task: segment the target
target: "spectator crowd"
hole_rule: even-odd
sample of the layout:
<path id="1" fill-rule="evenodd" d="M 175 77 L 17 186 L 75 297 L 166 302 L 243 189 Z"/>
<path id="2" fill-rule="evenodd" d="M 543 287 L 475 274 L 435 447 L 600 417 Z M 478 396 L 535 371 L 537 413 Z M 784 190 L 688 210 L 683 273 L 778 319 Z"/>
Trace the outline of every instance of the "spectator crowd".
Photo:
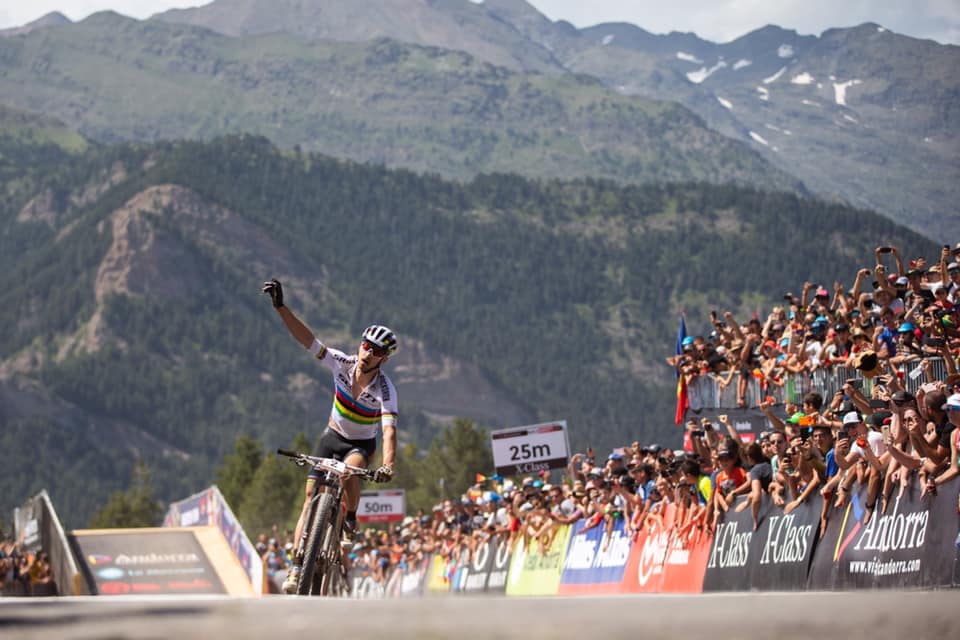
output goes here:
<path id="1" fill-rule="evenodd" d="M 0 593 L 4 596 L 49 596 L 56 595 L 56 589 L 48 554 L 42 550 L 31 552 L 24 551 L 20 545 L 10 540 L 3 540 L 0 544 Z"/>

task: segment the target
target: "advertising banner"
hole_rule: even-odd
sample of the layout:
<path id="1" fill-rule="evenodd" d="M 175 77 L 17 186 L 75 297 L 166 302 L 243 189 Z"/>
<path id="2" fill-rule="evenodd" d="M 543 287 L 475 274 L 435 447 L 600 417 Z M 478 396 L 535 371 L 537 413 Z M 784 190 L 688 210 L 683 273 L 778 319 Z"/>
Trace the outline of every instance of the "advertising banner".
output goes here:
<path id="1" fill-rule="evenodd" d="M 362 524 L 390 522 L 400 522 L 404 519 L 405 507 L 405 492 L 403 489 L 362 491 L 357 512 L 358 522 Z"/>
<path id="2" fill-rule="evenodd" d="M 661 593 L 700 593 L 703 589 L 704 576 L 713 538 L 712 533 L 704 526 L 692 526 L 671 535 L 668 551 L 663 564 L 662 574 Z"/>
<path id="3" fill-rule="evenodd" d="M 729 511 L 722 516 L 716 528 L 707 564 L 703 587 L 703 591 L 762 590 L 801 590 L 805 588 L 806 577 L 818 536 L 822 498 L 816 491 L 810 498 L 788 514 L 781 508 L 774 506 L 768 494 L 763 494 L 759 514 L 759 527 L 754 531 L 753 518 L 747 497 L 739 497 Z M 742 511 L 736 512 L 736 506 L 747 505 Z"/>
<path id="4" fill-rule="evenodd" d="M 802 590 L 806 588 L 806 578 L 818 538 L 823 499 L 819 492 L 814 492 L 806 501 L 788 514 L 784 514 L 784 510 L 773 505 L 768 494 L 764 494 L 760 512 L 762 520 L 758 529 L 753 535 L 747 569 L 750 588 L 756 590 L 775 590 L 779 591 Z M 745 513 L 751 511 L 748 506 Z"/>
<path id="5" fill-rule="evenodd" d="M 83 570 L 93 595 L 157 594 L 197 594 L 226 593 L 225 588 L 192 531 L 168 529 L 145 529 L 141 530 L 119 530 L 115 532 L 103 530 L 75 532 L 69 536 L 77 556 L 82 560 Z"/>
<path id="6" fill-rule="evenodd" d="M 405 560 L 392 570 L 384 588 L 384 596 L 390 598 L 402 598 L 417 597 L 423 595 L 426 577 L 430 564 L 430 557 L 408 564 Z"/>
<path id="7" fill-rule="evenodd" d="M 460 557 L 469 559 L 461 565 L 458 583 L 458 591 L 472 593 L 485 592 L 489 575 L 493 563 L 496 550 L 493 540 L 478 543 L 473 552 L 463 552 Z"/>
<path id="8" fill-rule="evenodd" d="M 734 508 L 748 499 L 740 496 L 725 514 L 721 514 L 720 518 L 716 526 L 704 578 L 703 591 L 745 591 L 751 589 L 748 568 L 751 557 L 751 546 L 754 536 L 752 515 L 749 507 L 739 512 Z M 761 509 L 760 518 L 766 518 L 771 504 L 766 502 Z"/>
<path id="9" fill-rule="evenodd" d="M 953 586 L 958 551 L 955 544 L 960 519 L 957 508 L 960 479 L 955 479 L 939 487 L 937 496 L 920 496 L 921 489 L 917 482 L 912 482 L 901 496 L 896 490 L 883 514 L 877 509 L 867 519 L 867 488 L 863 486 L 852 492 L 848 504 L 840 508 L 832 508 L 826 531 L 815 552 L 809 575 L 809 589 L 893 588 L 931 588 Z"/>
<path id="10" fill-rule="evenodd" d="M 213 486 L 201 492 L 170 505 L 163 523 L 163 527 L 184 527 L 213 525 L 219 528 L 234 555 L 248 577 L 255 593 L 263 593 L 263 563 L 253 544 L 248 538 L 217 487 Z"/>
<path id="11" fill-rule="evenodd" d="M 558 531 L 549 549 L 544 551 L 538 542 L 532 541 L 529 549 L 525 547 L 523 538 L 517 541 L 512 556 L 505 594 L 528 596 L 557 595 L 570 535 L 571 525 L 562 525 Z"/>
<path id="12" fill-rule="evenodd" d="M 511 550 L 509 536 L 496 536 L 490 540 L 490 552 L 491 558 L 489 571 L 485 591 L 489 593 L 505 594 L 511 559 Z"/>
<path id="13" fill-rule="evenodd" d="M 625 535 L 623 518 L 617 520 L 613 529 L 608 537 L 603 523 L 590 529 L 584 530 L 585 521 L 581 520 L 571 526 L 571 532 L 559 588 L 559 595 L 596 594 L 618 593 L 624 590 L 624 576 L 632 546 L 632 536 Z"/>
<path id="14" fill-rule="evenodd" d="M 565 421 L 552 422 L 506 429 L 491 432 L 491 444 L 496 472 L 504 476 L 527 474 L 538 471 L 566 467 L 569 449 L 567 434 L 567 426 Z"/>
<path id="15" fill-rule="evenodd" d="M 384 598 L 384 588 L 374 579 L 372 569 L 368 566 L 362 566 L 354 564 L 347 573 L 347 578 L 351 586 L 350 597 L 353 599 L 380 599 Z"/>
<path id="16" fill-rule="evenodd" d="M 663 591 L 664 563 L 670 547 L 670 539 L 673 532 L 676 510 L 673 504 L 665 505 L 661 511 L 649 515 L 638 532 L 629 556 L 624 578 L 624 590 L 628 592 L 658 593 Z"/>
<path id="17" fill-rule="evenodd" d="M 450 577 L 448 571 L 450 564 L 447 558 L 438 553 L 431 557 L 426 580 L 426 590 L 430 593 L 449 593 L 451 589 Z"/>

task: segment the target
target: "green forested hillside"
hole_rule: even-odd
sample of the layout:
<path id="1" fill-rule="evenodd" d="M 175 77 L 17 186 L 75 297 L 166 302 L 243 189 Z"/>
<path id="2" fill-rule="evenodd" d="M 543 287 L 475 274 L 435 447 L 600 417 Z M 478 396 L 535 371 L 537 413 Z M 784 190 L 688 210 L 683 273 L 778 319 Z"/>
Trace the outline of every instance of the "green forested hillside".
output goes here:
<path id="1" fill-rule="evenodd" d="M 802 184 L 748 147 L 708 129 L 700 118 L 678 104 L 623 96 L 589 76 L 521 73 L 486 63 L 466 53 L 403 43 L 382 38 L 369 42 L 309 41 L 283 32 L 233 39 L 202 28 L 151 20 L 138 21 L 103 11 L 75 24 L 47 28 L 0 40 L 0 96 L 13 106 L 57 117 L 89 138 L 103 142 L 184 138 L 206 139 L 230 133 L 259 133 L 284 146 L 466 179 L 491 170 L 563 178 L 590 174 L 628 182 L 692 180 L 758 185 L 767 188 L 803 191 Z"/>
<path id="2" fill-rule="evenodd" d="M 128 477 L 136 456 L 146 457 L 163 499 L 178 498 L 212 481 L 214 464 L 232 449 L 236 434 L 249 433 L 273 447 L 287 445 L 300 430 L 315 438 L 329 410 L 329 379 L 287 335 L 258 287 L 270 275 L 284 280 L 290 305 L 330 344 L 353 350 L 358 332 L 371 321 L 391 324 L 410 352 L 416 343 L 455 361 L 475 365 L 505 401 L 524 408 L 535 418 L 568 420 L 574 446 L 609 447 L 634 438 L 672 440 L 673 376 L 660 359 L 670 353 L 680 308 L 686 308 L 692 333 L 713 306 L 745 314 L 806 279 L 827 283 L 862 266 L 878 242 L 894 241 L 908 254 L 935 251 L 925 240 L 875 215 L 784 194 L 692 183 L 624 188 L 602 181 L 531 181 L 512 175 L 484 175 L 465 183 L 280 150 L 261 138 L 245 136 L 198 142 L 93 148 L 78 156 L 52 150 L 42 170 L 24 168 L 1 205 L 0 264 L 9 278 L 0 295 L 0 412 L 4 443 L 16 461 L 2 480 L 5 509 L 33 490 L 46 486 L 71 526 L 78 526 Z M 411 405 L 402 382 L 410 377 L 400 353 L 392 366 L 401 398 L 401 431 L 424 448 L 434 433 L 429 394 Z"/>

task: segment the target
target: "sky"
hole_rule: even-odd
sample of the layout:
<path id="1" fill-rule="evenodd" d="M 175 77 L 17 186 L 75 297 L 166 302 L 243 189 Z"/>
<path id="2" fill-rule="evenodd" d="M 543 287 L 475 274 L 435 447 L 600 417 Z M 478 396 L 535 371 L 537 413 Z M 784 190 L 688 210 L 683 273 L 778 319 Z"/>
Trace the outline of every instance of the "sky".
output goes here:
<path id="1" fill-rule="evenodd" d="M 915 37 L 932 39 L 942 43 L 960 44 L 960 0 L 671 0 L 666 3 L 660 0 L 527 0 L 552 20 L 566 20 L 579 27 L 615 21 L 632 23 L 654 33 L 666 33 L 672 31 L 691 31 L 708 40 L 726 42 L 767 24 L 774 24 L 806 34 L 818 35 L 828 28 L 852 26 L 866 22 L 874 22 L 896 32 Z M 163 10 L 206 4 L 203 0 L 12 0 L 0 0 L 0 28 L 22 25 L 52 11 L 59 11 L 72 20 L 79 20 L 96 11 L 110 9 L 131 17 L 144 18 Z"/>

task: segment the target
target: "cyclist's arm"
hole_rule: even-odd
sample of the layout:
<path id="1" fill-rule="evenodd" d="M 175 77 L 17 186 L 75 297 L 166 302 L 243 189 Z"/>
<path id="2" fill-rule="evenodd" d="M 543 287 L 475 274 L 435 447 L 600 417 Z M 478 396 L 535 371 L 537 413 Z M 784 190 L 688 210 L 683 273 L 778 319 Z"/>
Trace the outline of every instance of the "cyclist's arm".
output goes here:
<path id="1" fill-rule="evenodd" d="M 395 386 L 388 378 L 384 377 L 383 395 L 381 410 L 381 420 L 383 448 L 383 464 L 391 467 L 395 466 L 397 443 L 398 398 Z"/>
<path id="2" fill-rule="evenodd" d="M 285 306 L 278 308 L 277 311 L 291 335 L 299 343 L 306 349 L 310 349 L 316 339 L 311 330 Z"/>
<path id="3" fill-rule="evenodd" d="M 395 456 L 397 440 L 396 427 L 394 423 L 388 423 L 383 425 L 383 464 L 393 468 L 395 464 Z"/>

